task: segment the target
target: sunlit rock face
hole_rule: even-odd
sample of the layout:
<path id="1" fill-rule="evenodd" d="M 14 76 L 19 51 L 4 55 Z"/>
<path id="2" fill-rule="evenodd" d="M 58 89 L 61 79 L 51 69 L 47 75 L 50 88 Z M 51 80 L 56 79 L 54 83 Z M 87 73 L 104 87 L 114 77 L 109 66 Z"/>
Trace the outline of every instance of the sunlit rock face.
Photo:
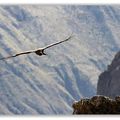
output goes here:
<path id="1" fill-rule="evenodd" d="M 103 96 L 93 96 L 93 97 L 88 99 L 88 98 L 81 99 L 80 101 L 73 103 L 73 114 L 78 114 L 76 115 L 83 114 L 120 114 L 120 96 L 116 96 L 115 99 L 110 99 L 109 97 Z"/>

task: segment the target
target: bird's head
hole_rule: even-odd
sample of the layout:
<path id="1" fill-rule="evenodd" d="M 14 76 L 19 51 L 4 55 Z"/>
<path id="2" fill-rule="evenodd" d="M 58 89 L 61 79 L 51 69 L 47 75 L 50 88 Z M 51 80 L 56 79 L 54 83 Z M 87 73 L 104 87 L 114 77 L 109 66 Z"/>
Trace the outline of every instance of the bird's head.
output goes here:
<path id="1" fill-rule="evenodd" d="M 47 55 L 43 49 L 42 53 L 43 55 Z"/>
<path id="2" fill-rule="evenodd" d="M 44 48 L 41 52 L 42 52 L 42 55 L 47 55 L 45 52 Z"/>

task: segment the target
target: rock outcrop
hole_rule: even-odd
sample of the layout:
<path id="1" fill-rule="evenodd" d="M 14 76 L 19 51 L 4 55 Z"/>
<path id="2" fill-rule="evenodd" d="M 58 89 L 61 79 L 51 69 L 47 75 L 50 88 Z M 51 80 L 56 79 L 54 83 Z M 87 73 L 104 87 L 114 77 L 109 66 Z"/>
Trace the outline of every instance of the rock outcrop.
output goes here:
<path id="1" fill-rule="evenodd" d="M 74 110 L 73 113 L 74 114 L 120 114 L 120 96 L 115 97 L 115 99 L 110 99 L 109 97 L 101 96 L 95 96 L 90 99 L 82 99 L 78 102 L 73 103 L 73 106 L 72 106 Z"/>
<path id="2" fill-rule="evenodd" d="M 115 56 L 115 57 L 112 62 L 111 65 L 109 65 L 107 70 L 100 75 L 99 78 L 97 88 L 97 95 L 102 95 L 107 96 L 111 98 L 116 98 L 114 97 L 120 95 L 120 52 L 118 52 Z"/>

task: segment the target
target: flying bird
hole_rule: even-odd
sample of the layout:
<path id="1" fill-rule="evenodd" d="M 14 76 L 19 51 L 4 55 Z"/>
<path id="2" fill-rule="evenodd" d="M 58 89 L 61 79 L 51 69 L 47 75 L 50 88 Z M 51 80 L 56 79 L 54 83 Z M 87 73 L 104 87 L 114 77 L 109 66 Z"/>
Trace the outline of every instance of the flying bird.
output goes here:
<path id="1" fill-rule="evenodd" d="M 36 50 L 31 50 L 23 52 L 17 53 L 17 54 L 6 57 L 0 59 L 1 60 L 9 59 L 10 58 L 15 57 L 26 54 L 35 53 L 35 54 L 40 56 L 44 55 L 48 55 L 45 53 L 45 50 L 49 48 L 64 42 L 69 40 L 73 37 L 71 36 L 68 37 L 68 38 L 62 41 L 61 41 L 54 43 L 53 43 L 42 48 L 34 49 Z"/>

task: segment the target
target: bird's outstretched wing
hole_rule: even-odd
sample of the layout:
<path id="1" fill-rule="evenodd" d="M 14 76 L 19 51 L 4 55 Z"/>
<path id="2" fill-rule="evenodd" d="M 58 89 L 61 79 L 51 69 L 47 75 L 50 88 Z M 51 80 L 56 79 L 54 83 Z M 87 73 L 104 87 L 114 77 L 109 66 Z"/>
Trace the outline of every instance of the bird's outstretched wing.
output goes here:
<path id="1" fill-rule="evenodd" d="M 43 50 L 44 51 L 46 49 L 56 45 L 64 42 L 67 41 L 72 38 L 72 35 L 70 36 L 66 39 L 65 40 L 54 43 L 42 48 L 39 48 L 35 50 L 32 50 L 23 52 L 10 56 L 2 58 L 0 58 L 0 60 L 3 60 L 8 59 L 14 57 L 16 57 L 20 55 L 27 54 L 34 53 L 39 50 Z"/>
<path id="2" fill-rule="evenodd" d="M 20 56 L 18 55 L 29 54 L 35 52 L 35 50 L 30 50 L 32 51 L 27 51 L 23 52 L 13 55 L 6 57 L 0 59 L 1 60 L 9 59 L 10 58 Z"/>
<path id="3" fill-rule="evenodd" d="M 45 49 L 44 50 L 51 47 L 59 44 L 69 40 L 72 38 L 72 35 L 70 36 L 66 39 L 65 40 L 54 43 L 51 44 L 41 49 Z"/>

